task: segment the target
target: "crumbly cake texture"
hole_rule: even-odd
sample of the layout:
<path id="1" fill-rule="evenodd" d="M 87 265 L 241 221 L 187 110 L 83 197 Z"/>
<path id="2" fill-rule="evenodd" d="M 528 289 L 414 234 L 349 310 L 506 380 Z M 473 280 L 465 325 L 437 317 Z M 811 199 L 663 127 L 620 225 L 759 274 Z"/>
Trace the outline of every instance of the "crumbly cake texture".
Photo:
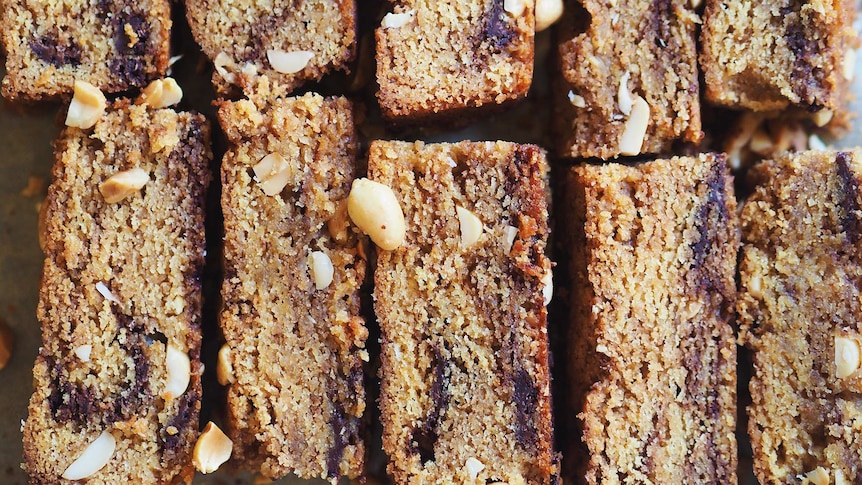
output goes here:
<path id="1" fill-rule="evenodd" d="M 732 180 L 723 155 L 705 154 L 693 157 L 658 160 L 634 166 L 616 164 L 575 166 L 567 175 L 565 208 L 572 219 L 563 240 L 571 252 L 571 314 L 568 356 L 571 410 L 577 417 L 583 440 L 565 457 L 566 467 L 576 483 L 736 483 L 737 447 L 734 433 L 736 422 L 736 346 L 731 321 L 735 302 L 735 269 L 739 237 Z"/>
<path id="2" fill-rule="evenodd" d="M 304 478 L 319 477 L 334 481 L 343 476 L 354 477 L 363 472 L 364 448 L 360 427 L 365 405 L 363 362 L 369 360 L 365 345 L 367 331 L 360 310 L 358 290 L 364 279 L 366 264 L 357 231 L 347 223 L 346 199 L 357 170 L 352 105 L 348 100 L 309 94 L 296 98 L 281 98 L 259 107 L 249 100 L 222 103 L 218 117 L 231 145 L 222 164 L 222 203 L 225 232 L 223 302 L 220 322 L 229 351 L 233 382 L 227 388 L 228 435 L 234 440 L 234 461 L 273 479 L 292 473 Z M 278 154 L 287 162 L 285 187 L 276 195 L 266 195 L 251 169 L 269 154 Z M 326 288 L 318 289 L 308 262 L 311 252 L 325 252 L 334 269 L 333 278 Z"/>
<path id="3" fill-rule="evenodd" d="M 838 376 L 836 340 L 842 337 L 858 348 L 860 340 L 860 299 L 858 282 L 862 276 L 859 242 L 862 237 L 862 162 L 862 152 L 858 149 L 841 152 L 803 152 L 764 162 L 749 172 L 756 188 L 741 210 L 743 248 L 740 263 L 741 287 L 738 305 L 742 340 L 753 352 L 754 371 L 750 385 L 752 404 L 748 409 L 750 437 L 754 455 L 754 471 L 761 483 L 788 483 L 820 466 L 837 483 L 856 483 L 862 480 L 862 405 L 858 398 L 862 374 L 852 366 L 849 374 Z"/>
<path id="4" fill-rule="evenodd" d="M 766 2 L 749 2 L 738 0 L 707 0 L 703 20 L 701 61 L 705 82 L 705 99 L 724 106 L 762 111 L 798 107 L 811 112 L 827 109 L 837 113 L 845 112 L 852 76 L 844 76 L 848 52 L 859 44 L 858 36 L 853 26 L 857 8 L 855 0 L 837 0 L 833 2 L 799 2 L 788 0 L 778 0 Z"/>
<path id="5" fill-rule="evenodd" d="M 376 32 L 377 81 L 379 85 L 377 96 L 384 117 L 393 120 L 413 120 L 431 117 L 439 113 L 453 114 L 475 107 L 499 104 L 526 96 L 532 82 L 534 47 L 534 12 L 531 0 L 523 3 L 523 11 L 515 13 L 505 10 L 503 0 L 436 1 L 418 0 L 395 1 L 393 11 L 385 17 Z"/>
<path id="6" fill-rule="evenodd" d="M 116 448 L 105 467 L 90 477 L 87 483 L 113 484 L 126 482 L 167 483 L 190 480 L 194 472 L 190 453 L 198 435 L 202 366 L 200 362 L 201 274 L 204 261 L 204 198 L 209 179 L 209 125 L 203 116 L 164 109 L 154 111 L 119 99 L 91 131 L 67 127 L 55 143 L 56 163 L 46 201 L 45 226 L 46 255 L 37 314 L 42 327 L 42 344 L 34 368 L 34 390 L 24 428 L 24 465 L 32 483 L 73 483 L 60 476 L 104 430 L 116 439 Z M 108 203 L 98 190 L 101 184 L 118 172 L 136 168 L 144 170 L 150 178 L 146 185 L 120 202 Z M 184 377 L 166 362 L 170 346 L 190 359 L 189 385 L 181 395 L 165 397 L 170 379 Z"/>
<path id="7" fill-rule="evenodd" d="M 620 0 L 613 2 L 582 0 L 579 5 L 571 4 L 561 20 L 558 51 L 559 74 L 555 80 L 555 130 L 557 134 L 557 151 L 560 156 L 577 158 L 596 157 L 607 159 L 621 155 L 620 145 L 627 122 L 634 117 L 625 111 L 626 98 L 642 97 L 649 106 L 649 120 L 640 153 L 667 153 L 675 141 L 698 142 L 702 139 L 695 34 L 698 17 L 685 2 L 651 2 L 636 0 Z"/>
<path id="8" fill-rule="evenodd" d="M 0 14 L 0 37 L 6 52 L 6 75 L 2 83 L 2 95 L 9 99 L 41 99 L 71 96 L 75 80 L 87 81 L 105 92 L 118 92 L 145 85 L 150 81 L 164 76 L 168 67 L 171 23 L 170 4 L 168 0 L 145 0 L 138 2 L 82 1 L 62 0 L 9 0 L 3 2 Z"/>
<path id="9" fill-rule="evenodd" d="M 557 476 L 557 458 L 552 448 L 547 332 L 542 280 L 552 265 L 544 253 L 548 233 L 544 151 L 535 146 L 498 142 L 435 144 L 374 141 L 369 148 L 369 178 L 392 188 L 402 207 L 407 224 L 406 242 L 393 251 L 378 250 L 374 292 L 375 310 L 382 331 L 380 404 L 384 449 L 390 459 L 388 470 L 397 483 L 451 483 L 494 482 L 552 484 Z M 457 206 L 467 210 L 480 219 L 483 233 L 472 246 L 463 247 Z M 517 230 L 509 251 L 506 235 L 508 226 Z"/>
<path id="10" fill-rule="evenodd" d="M 286 94 L 308 81 L 320 80 L 325 74 L 334 70 L 347 71 L 356 49 L 356 0 L 305 0 L 301 1 L 277 0 L 265 4 L 249 0 L 238 1 L 216 0 L 185 0 L 186 15 L 194 37 L 204 52 L 217 65 L 211 80 L 217 92 L 223 95 L 231 94 L 236 85 L 247 95 L 255 93 L 261 78 L 266 78 L 279 94 Z M 271 63 L 268 51 L 275 51 L 285 54 L 300 53 L 280 67 Z M 303 56 L 302 52 L 310 54 L 310 58 Z"/>

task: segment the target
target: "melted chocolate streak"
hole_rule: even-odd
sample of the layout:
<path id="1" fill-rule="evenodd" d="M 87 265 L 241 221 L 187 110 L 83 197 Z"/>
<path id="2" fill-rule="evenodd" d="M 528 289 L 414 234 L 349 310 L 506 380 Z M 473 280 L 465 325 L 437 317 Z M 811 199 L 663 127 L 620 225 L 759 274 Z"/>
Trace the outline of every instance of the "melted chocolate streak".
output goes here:
<path id="1" fill-rule="evenodd" d="M 421 462 L 434 461 L 434 448 L 438 438 L 438 428 L 449 405 L 451 396 L 448 386 L 450 372 L 449 363 L 443 356 L 439 346 L 435 346 L 433 353 L 434 378 L 430 393 L 433 406 L 423 424 L 414 430 L 412 441 L 414 446 L 411 452 L 420 455 Z"/>
<path id="2" fill-rule="evenodd" d="M 114 313 L 120 326 L 128 331 L 125 341 L 120 346 L 133 359 L 135 378 L 126 388 L 112 396 L 102 396 L 92 388 L 81 384 L 73 384 L 68 381 L 64 367 L 61 363 L 49 358 L 49 364 L 52 369 L 51 392 L 48 399 L 48 403 L 54 418 L 57 422 L 71 421 L 81 426 L 89 422 L 97 423 L 103 426 L 108 426 L 116 422 L 129 420 L 141 409 L 147 408 L 152 400 L 148 382 L 149 362 L 142 350 L 143 346 L 148 345 L 146 337 L 140 333 L 144 329 L 139 325 L 134 323 L 132 318 L 122 314 L 114 307 Z"/>
<path id="3" fill-rule="evenodd" d="M 822 70 L 814 66 L 811 59 L 819 50 L 816 40 L 809 39 L 806 34 L 806 27 L 803 23 L 800 13 L 801 5 L 795 7 L 789 6 L 781 9 L 782 16 L 791 18 L 785 28 L 784 36 L 788 46 L 794 56 L 793 70 L 794 90 L 803 103 L 807 103 L 809 111 L 814 112 L 818 111 L 824 107 L 817 100 L 817 95 L 823 83 L 824 74 Z"/>
<path id="4" fill-rule="evenodd" d="M 859 192 L 859 185 L 858 181 L 852 172 L 849 165 L 852 158 L 852 154 L 845 152 L 839 152 L 836 157 L 837 173 L 840 182 L 841 198 L 841 206 L 844 212 L 841 218 L 841 224 L 848 240 L 855 245 L 862 239 L 862 214 L 860 214 L 860 206 L 858 198 Z"/>

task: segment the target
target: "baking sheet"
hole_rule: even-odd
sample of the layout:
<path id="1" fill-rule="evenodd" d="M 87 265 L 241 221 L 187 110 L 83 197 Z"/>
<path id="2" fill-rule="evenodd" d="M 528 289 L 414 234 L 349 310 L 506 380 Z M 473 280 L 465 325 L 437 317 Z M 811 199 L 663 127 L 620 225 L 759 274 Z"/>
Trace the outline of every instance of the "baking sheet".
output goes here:
<path id="1" fill-rule="evenodd" d="M 40 342 L 40 330 L 35 315 L 43 256 L 38 246 L 37 233 L 38 206 L 44 196 L 53 159 L 51 143 L 58 133 L 57 114 L 62 107 L 56 104 L 23 107 L 11 105 L 4 100 L 0 104 L 0 318 L 8 324 L 15 336 L 15 347 L 10 362 L 0 373 L 0 484 L 27 484 L 27 476 L 20 468 L 22 449 L 21 424 L 27 413 L 27 405 L 32 387 L 32 367 Z M 550 50 L 550 33 L 544 32 L 537 36 L 537 66 L 533 89 L 527 101 L 514 109 L 485 119 L 464 129 L 425 136 L 421 133 L 411 133 L 409 139 L 417 138 L 429 141 L 459 141 L 465 139 L 500 139 L 549 145 L 547 125 L 551 103 L 548 97 L 547 55 Z M 209 75 L 201 70 L 199 56 L 190 50 L 174 67 L 175 75 L 186 91 L 185 104 L 212 116 L 211 91 L 208 87 Z M 204 476 L 197 474 L 194 483 L 252 483 L 249 475 L 234 477 L 224 474 Z M 862 145 L 862 120 L 857 120 L 847 136 L 833 144 L 836 148 Z M 858 99 L 853 102 L 853 111 L 862 113 L 862 54 L 856 61 L 854 89 Z M 379 439 L 372 444 L 371 468 L 373 473 L 382 473 L 384 465 Z M 741 455 L 740 483 L 755 483 Z M 288 477 L 274 483 L 293 484 L 327 483 L 322 481 L 307 481 Z M 371 120 L 362 130 L 367 134 L 380 133 L 380 127 Z"/>

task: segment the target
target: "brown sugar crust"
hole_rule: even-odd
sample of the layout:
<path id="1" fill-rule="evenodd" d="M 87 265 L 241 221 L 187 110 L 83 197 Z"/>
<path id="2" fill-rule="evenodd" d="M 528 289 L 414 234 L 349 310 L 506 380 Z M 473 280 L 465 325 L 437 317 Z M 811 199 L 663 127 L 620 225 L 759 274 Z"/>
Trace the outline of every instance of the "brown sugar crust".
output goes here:
<path id="1" fill-rule="evenodd" d="M 369 359 L 364 345 L 368 334 L 359 311 L 359 288 L 364 279 L 366 265 L 356 232 L 348 223 L 344 204 L 356 172 L 354 128 L 351 103 L 343 98 L 327 98 L 310 94 L 297 98 L 275 99 L 270 105 L 257 107 L 249 100 L 222 103 L 219 112 L 220 123 L 231 144 L 222 164 L 222 205 L 225 226 L 223 304 L 220 322 L 230 354 L 233 381 L 227 388 L 228 434 L 234 441 L 234 460 L 241 466 L 275 479 L 290 473 L 306 478 L 320 477 L 336 481 L 340 476 L 358 477 L 364 464 L 364 444 L 360 435 L 360 421 L 364 413 L 363 360 Z M 286 159 L 290 175 L 286 187 L 274 196 L 265 195 L 251 167 L 273 152 Z M 317 289 L 306 262 L 311 251 L 324 251 L 334 267 L 333 281 L 325 288 Z"/>
<path id="2" fill-rule="evenodd" d="M 384 448 L 390 459 L 388 470 L 397 483 L 445 483 L 494 482 L 550 484 L 557 478 L 556 456 L 552 449 L 547 332 L 542 279 L 552 266 L 544 253 L 548 233 L 544 154 L 538 147 L 501 142 L 434 144 L 373 141 L 369 151 L 369 178 L 392 188 L 407 220 L 406 242 L 394 251 L 379 250 L 375 278 L 375 310 L 382 330 L 380 405 Z M 457 205 L 472 212 L 484 225 L 483 234 L 473 246 L 462 247 Z M 518 229 L 511 251 L 507 251 L 505 233 L 507 225 Z M 472 479 L 467 460 L 477 460 L 485 467 Z"/>
<path id="3" fill-rule="evenodd" d="M 348 64 L 354 57 L 356 45 L 356 0 L 307 0 L 301 1 L 277 0 L 265 6 L 252 0 L 233 1 L 219 0 L 186 0 L 186 15 L 194 37 L 208 57 L 218 65 L 217 57 L 223 53 L 228 65 L 224 68 L 228 78 L 217 70 L 213 73 L 212 80 L 217 92 L 223 95 L 231 94 L 236 85 L 248 96 L 257 90 L 256 85 L 261 77 L 266 77 L 278 94 L 288 93 L 308 81 L 320 80 L 325 74 L 334 70 L 348 71 Z M 303 69 L 294 73 L 280 73 L 272 67 L 267 56 L 267 50 L 287 52 L 308 51 L 314 54 Z"/>
<path id="4" fill-rule="evenodd" d="M 377 80 L 379 85 L 377 96 L 384 117 L 393 120 L 413 120 L 435 116 L 439 113 L 456 112 L 471 108 L 498 104 L 525 97 L 532 83 L 534 47 L 534 15 L 532 2 L 527 2 L 524 11 L 517 16 L 504 10 L 504 0 L 475 0 L 452 2 L 431 2 L 415 0 L 396 1 L 392 12 L 398 15 L 412 13 L 412 17 L 399 27 L 380 26 L 376 31 Z"/>
<path id="5" fill-rule="evenodd" d="M 794 0 L 758 2 L 707 0 L 704 15 L 701 60 L 705 81 L 705 98 L 711 102 L 730 107 L 742 107 L 760 111 L 798 107 L 813 112 L 823 109 L 844 112 L 851 82 L 842 74 L 847 51 L 858 45 L 858 36 L 853 27 L 857 3 L 853 0 L 838 0 L 834 2 L 801 2 Z"/>
<path id="6" fill-rule="evenodd" d="M 0 38 L 6 50 L 6 75 L 2 83 L 2 95 L 9 99 L 41 99 L 71 96 L 75 80 L 86 81 L 98 87 L 104 92 L 118 92 L 145 85 L 150 81 L 164 76 L 168 66 L 171 23 L 170 2 L 166 0 L 145 0 L 138 2 L 84 2 L 68 0 L 11 0 L 3 2 L 0 17 Z"/>
<path id="7" fill-rule="evenodd" d="M 131 106 L 123 99 L 114 104 L 92 130 L 66 128 L 55 143 L 56 162 L 47 198 L 45 260 L 37 314 L 42 327 L 42 344 L 34 368 L 34 388 L 24 429 L 24 467 L 33 483 L 71 483 L 60 476 L 100 433 L 107 430 L 116 438 L 116 449 L 109 462 L 86 483 L 174 483 L 192 479 L 191 451 L 198 434 L 202 366 L 200 362 L 201 275 L 204 259 L 204 198 L 209 179 L 209 126 L 203 116 L 166 110 L 148 111 L 145 106 Z M 136 167 L 142 168 L 151 178 L 144 188 L 117 203 L 107 203 L 98 188 L 112 174 Z M 174 398 L 165 398 L 167 377 L 166 345 L 187 354 L 191 362 L 190 382 L 184 393 Z M 81 358 L 78 348 L 91 345 L 88 359 Z M 101 294 L 96 284 L 102 283 L 116 302 Z"/>
<path id="8" fill-rule="evenodd" d="M 862 231 L 862 197 L 859 186 L 862 175 L 862 153 L 858 149 L 844 152 L 800 152 L 756 165 L 751 172 L 756 189 L 741 211 L 743 240 L 739 310 L 742 341 L 753 351 L 754 372 L 750 385 L 752 405 L 748 408 L 750 437 L 754 454 L 754 471 L 761 483 L 795 483 L 796 477 L 822 466 L 832 477 L 840 470 L 847 484 L 862 481 L 862 401 L 859 397 L 862 375 L 858 370 L 843 379 L 836 374 L 835 339 L 841 337 L 860 342 L 860 282 L 862 275 L 859 244 Z"/>
<path id="9" fill-rule="evenodd" d="M 667 153 L 674 141 L 698 142 L 702 138 L 695 33 L 698 18 L 686 2 L 625 0 L 610 1 L 586 0 L 567 8 L 560 26 L 558 53 L 560 73 L 555 86 L 557 100 L 555 104 L 558 153 L 565 157 L 596 157 L 607 159 L 618 156 L 620 141 L 629 116 L 621 111 L 618 96 L 621 79 L 629 72 L 627 87 L 632 96 L 641 96 L 650 107 L 649 121 L 641 153 Z M 582 102 L 571 100 L 576 96 L 582 97 Z"/>
<path id="10" fill-rule="evenodd" d="M 660 160 L 634 166 L 613 164 L 576 166 L 568 175 L 566 189 L 569 194 L 565 209 L 573 218 L 564 243 L 572 252 L 571 318 L 569 348 L 570 407 L 580 420 L 583 447 L 567 455 L 576 483 L 736 483 L 737 449 L 734 433 L 736 422 L 736 350 L 734 333 L 730 323 L 734 308 L 736 255 L 739 241 L 734 194 L 724 156 L 710 155 Z"/>

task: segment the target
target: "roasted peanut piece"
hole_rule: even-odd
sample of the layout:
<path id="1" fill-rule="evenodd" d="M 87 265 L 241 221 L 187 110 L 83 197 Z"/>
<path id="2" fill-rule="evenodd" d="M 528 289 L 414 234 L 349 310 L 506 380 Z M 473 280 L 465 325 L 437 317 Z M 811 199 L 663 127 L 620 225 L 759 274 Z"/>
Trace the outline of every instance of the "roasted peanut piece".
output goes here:
<path id="1" fill-rule="evenodd" d="M 347 200 L 343 200 L 338 202 L 335 211 L 332 216 L 327 222 L 327 228 L 329 233 L 333 240 L 339 243 L 343 243 L 347 241 L 348 233 L 348 225 Z"/>
<path id="2" fill-rule="evenodd" d="M 314 251 L 310 253 L 308 260 L 309 269 L 316 288 L 319 290 L 327 288 L 333 280 L 334 274 L 334 267 L 328 255 L 321 251 Z"/>
<path id="3" fill-rule="evenodd" d="M 116 173 L 103 182 L 99 187 L 99 191 L 108 203 L 116 203 L 137 192 L 145 186 L 149 182 L 150 178 L 146 171 L 138 167 Z"/>
<path id="4" fill-rule="evenodd" d="M 485 465 L 480 461 L 473 457 L 471 457 L 466 460 L 465 467 L 471 479 L 474 480 L 476 479 L 481 471 L 485 469 Z"/>
<path id="5" fill-rule="evenodd" d="M 194 465 L 197 470 L 204 474 L 211 473 L 215 471 L 225 462 L 230 458 L 233 447 L 232 441 L 212 422 L 209 421 L 197 441 L 193 450 L 193 456 L 192 460 Z"/>
<path id="6" fill-rule="evenodd" d="M 216 371 L 218 383 L 224 386 L 232 383 L 235 381 L 232 363 L 231 362 L 230 349 L 226 343 L 218 350 L 218 355 Z"/>
<path id="7" fill-rule="evenodd" d="M 850 485 L 848 480 L 846 478 L 843 471 L 840 469 L 835 469 L 835 485 Z"/>
<path id="8" fill-rule="evenodd" d="M 232 71 L 236 69 L 236 65 L 229 55 L 224 52 L 220 52 L 214 59 L 214 67 L 217 73 L 228 83 L 236 83 L 236 76 Z"/>
<path id="9" fill-rule="evenodd" d="M 520 17 L 526 9 L 527 5 L 527 0 L 504 0 L 504 10 L 509 13 L 514 17 Z"/>
<path id="10" fill-rule="evenodd" d="M 503 230 L 503 237 L 504 247 L 506 254 L 510 253 L 519 230 L 515 227 L 507 225 Z"/>
<path id="11" fill-rule="evenodd" d="M 564 10 L 563 0 L 536 0 L 535 13 L 535 31 L 538 32 L 545 30 L 555 23 L 561 18 Z"/>
<path id="12" fill-rule="evenodd" d="M 183 394 L 187 388 L 190 381 L 190 374 L 191 370 L 190 359 L 186 353 L 169 344 L 166 350 L 166 361 L 167 379 L 164 392 L 161 396 L 167 400 L 177 398 Z"/>
<path id="13" fill-rule="evenodd" d="M 397 248 L 404 242 L 406 234 L 406 225 L 404 215 L 400 205 L 392 189 L 387 186 L 365 178 L 354 179 L 348 199 L 348 213 L 351 220 L 377 244 L 382 250 L 393 250 Z"/>
<path id="14" fill-rule="evenodd" d="M 547 306 L 552 299 L 553 295 L 553 275 L 552 270 L 548 269 L 541 281 L 543 285 L 542 294 L 543 292 L 544 305 Z"/>
<path id="15" fill-rule="evenodd" d="M 103 282 L 99 281 L 95 285 L 96 290 L 107 300 L 113 302 L 117 303 L 120 301 L 116 297 L 110 290 Z"/>
<path id="16" fill-rule="evenodd" d="M 630 78 L 630 74 L 627 70 L 620 79 L 618 89 L 617 97 L 620 110 L 624 115 L 629 116 L 634 102 L 628 87 L 628 79 Z"/>
<path id="17" fill-rule="evenodd" d="M 817 127 L 822 127 L 829 123 L 833 117 L 833 111 L 828 109 L 821 109 L 812 115 L 812 120 Z"/>
<path id="18" fill-rule="evenodd" d="M 92 351 L 92 345 L 88 344 L 84 344 L 86 345 L 81 345 L 75 348 L 74 351 L 75 355 L 83 362 L 89 362 Z"/>
<path id="19" fill-rule="evenodd" d="M 260 162 L 254 165 L 253 169 L 255 176 L 264 192 L 268 196 L 273 196 L 279 194 L 290 181 L 293 174 L 289 163 L 280 155 L 276 153 L 271 153 L 263 158 Z"/>
<path id="20" fill-rule="evenodd" d="M 570 90 L 567 95 L 569 100 L 572 105 L 578 108 L 582 108 L 586 107 L 586 100 L 580 95 L 576 94 Z"/>
<path id="21" fill-rule="evenodd" d="M 103 116 L 107 105 L 107 101 L 103 93 L 95 86 L 87 82 L 76 80 L 74 83 L 74 92 L 73 97 L 69 106 L 65 122 L 67 126 L 87 129 L 95 125 L 98 120 Z"/>
<path id="22" fill-rule="evenodd" d="M 640 153 L 647 130 L 649 122 L 650 112 L 650 108 L 647 102 L 641 96 L 635 96 L 632 106 L 631 113 L 625 125 L 619 144 L 619 150 L 622 155 L 636 155 Z"/>
<path id="23" fill-rule="evenodd" d="M 303 70 L 314 56 L 314 52 L 308 51 L 299 51 L 287 52 L 276 50 L 267 50 L 267 59 L 274 70 L 283 74 L 291 74 L 299 72 Z"/>
<path id="24" fill-rule="evenodd" d="M 459 221 L 461 237 L 461 246 L 466 248 L 471 246 L 477 242 L 483 233 L 483 226 L 480 218 L 467 209 L 460 206 L 456 206 L 456 211 Z"/>
<path id="25" fill-rule="evenodd" d="M 856 50 L 852 49 L 848 49 L 845 54 L 843 61 L 842 72 L 844 78 L 848 81 L 852 81 L 855 76 Z"/>
<path id="26" fill-rule="evenodd" d="M 818 467 L 802 476 L 797 477 L 801 479 L 803 484 L 822 485 L 829 485 L 830 481 L 829 472 L 825 468 L 818 466 Z"/>
<path id="27" fill-rule="evenodd" d="M 8 363 L 11 357 L 14 345 L 14 335 L 9 327 L 4 321 L 0 320 L 0 369 L 3 369 Z"/>
<path id="28" fill-rule="evenodd" d="M 396 28 L 404 26 L 414 18 L 415 13 L 413 10 L 401 13 L 387 13 L 383 18 L 381 24 L 382 27 L 387 29 L 390 28 Z"/>
<path id="29" fill-rule="evenodd" d="M 116 441 L 113 435 L 107 431 L 103 431 L 98 438 L 92 442 L 64 472 L 61 477 L 67 480 L 80 480 L 91 476 L 103 468 L 110 460 L 113 455 L 116 448 Z"/>
<path id="30" fill-rule="evenodd" d="M 173 78 L 168 78 L 152 81 L 143 91 L 136 101 L 136 104 L 146 104 L 156 109 L 163 108 L 177 104 L 181 101 L 183 94 L 182 90 Z"/>
<path id="31" fill-rule="evenodd" d="M 845 379 L 857 371 L 860 365 L 860 347 L 856 340 L 849 338 L 836 336 L 834 341 L 835 351 L 836 378 Z"/>

